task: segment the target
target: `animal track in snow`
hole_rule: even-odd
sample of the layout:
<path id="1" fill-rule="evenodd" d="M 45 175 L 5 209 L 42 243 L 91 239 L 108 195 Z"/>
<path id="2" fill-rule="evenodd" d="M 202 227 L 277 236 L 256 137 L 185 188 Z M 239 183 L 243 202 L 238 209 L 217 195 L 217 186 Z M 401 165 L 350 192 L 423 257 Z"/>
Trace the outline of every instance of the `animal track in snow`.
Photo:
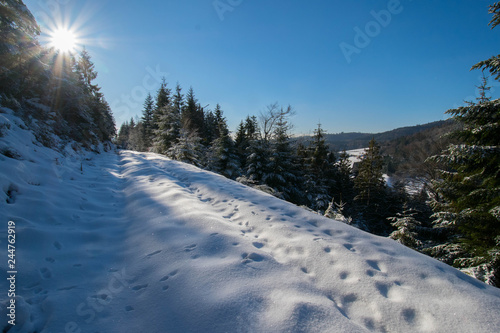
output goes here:
<path id="1" fill-rule="evenodd" d="M 61 250 L 62 248 L 61 242 L 60 244 L 58 241 L 55 241 L 53 244 L 53 245 L 57 250 Z"/>
<path id="2" fill-rule="evenodd" d="M 407 323 L 412 324 L 414 323 L 416 316 L 416 312 L 414 309 L 410 308 L 406 308 L 402 310 L 401 314 L 403 318 Z"/>
<path id="3" fill-rule="evenodd" d="M 129 305 L 125 307 L 125 311 L 130 312 L 130 311 L 134 311 L 134 308 L 131 306 Z"/>
<path id="4" fill-rule="evenodd" d="M 352 252 L 356 252 L 356 250 L 353 246 L 352 244 L 347 243 L 342 245 L 348 250 Z"/>
<path id="5" fill-rule="evenodd" d="M 369 266 L 377 271 L 381 271 L 381 267 L 380 269 L 379 264 L 377 261 L 373 260 L 367 260 L 366 262 Z"/>
<path id="6" fill-rule="evenodd" d="M 260 242 L 253 242 L 252 245 L 257 248 L 259 249 L 265 246 L 264 245 L 264 244 Z"/>
<path id="7" fill-rule="evenodd" d="M 247 253 L 243 253 L 241 256 L 243 260 L 242 260 L 244 264 L 252 262 L 260 262 L 264 260 L 264 257 L 256 253 L 252 253 L 248 254 Z"/>
<path id="8" fill-rule="evenodd" d="M 50 279 L 52 277 L 52 273 L 51 272 L 48 268 L 44 267 L 39 270 L 40 274 L 43 279 Z"/>
<path id="9" fill-rule="evenodd" d="M 191 244 L 191 245 L 184 247 L 184 252 L 189 252 L 194 251 L 197 246 L 197 244 Z"/>
<path id="10" fill-rule="evenodd" d="M 141 285 L 137 285 L 133 287 L 132 286 L 132 290 L 137 291 L 144 289 L 148 287 L 148 284 L 143 284 Z"/>
<path id="11" fill-rule="evenodd" d="M 146 258 L 149 258 L 147 259 L 151 258 L 151 257 L 156 255 L 162 252 L 162 250 L 158 250 L 156 251 L 151 253 L 147 255 L 146 254 Z"/>

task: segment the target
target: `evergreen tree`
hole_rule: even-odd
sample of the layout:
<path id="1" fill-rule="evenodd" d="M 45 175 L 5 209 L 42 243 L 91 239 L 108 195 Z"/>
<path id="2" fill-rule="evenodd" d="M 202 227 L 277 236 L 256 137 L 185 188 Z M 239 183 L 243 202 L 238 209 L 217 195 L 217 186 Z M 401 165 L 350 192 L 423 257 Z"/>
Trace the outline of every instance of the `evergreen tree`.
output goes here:
<path id="1" fill-rule="evenodd" d="M 153 124 L 154 104 L 153 98 L 149 93 L 144 103 L 144 107 L 142 116 L 143 128 L 143 139 L 144 143 L 147 148 L 151 147 L 153 138 L 153 132 L 154 128 Z"/>
<path id="2" fill-rule="evenodd" d="M 85 49 L 83 49 L 78 60 L 75 65 L 75 70 L 78 76 L 83 89 L 84 96 L 80 96 L 86 99 L 85 103 L 89 108 L 89 112 L 92 118 L 96 133 L 99 141 L 110 141 L 115 134 L 115 127 L 114 122 L 109 105 L 105 100 L 103 95 L 100 91 L 101 88 L 92 82 L 97 78 L 97 72 L 89 54 Z"/>
<path id="3" fill-rule="evenodd" d="M 173 159 L 192 164 L 201 168 L 204 164 L 202 158 L 204 154 L 204 149 L 201 143 L 201 139 L 196 132 L 191 132 L 184 128 L 181 128 L 180 135 L 175 144 L 170 147 L 167 153 L 167 156 Z"/>
<path id="4" fill-rule="evenodd" d="M 353 214 L 352 203 L 354 199 L 354 184 L 352 174 L 353 173 L 351 164 L 352 164 L 346 151 L 344 150 L 339 156 L 336 166 L 336 181 L 332 193 L 334 203 L 337 204 L 343 203 L 342 208 L 342 214 L 347 214 L 346 216 Z"/>
<path id="5" fill-rule="evenodd" d="M 454 132 L 453 136 L 463 144 L 452 144 L 444 154 L 431 158 L 445 166 L 440 171 L 440 178 L 434 181 L 436 195 L 431 202 L 435 212 L 435 224 L 440 228 L 445 228 L 458 235 L 452 241 L 459 246 L 467 253 L 466 258 L 456 259 L 453 264 L 461 268 L 472 268 L 473 273 L 479 269 L 488 272 L 487 276 L 482 276 L 483 280 L 500 286 L 500 145 L 500 99 L 491 101 L 483 93 L 476 103 L 469 103 L 465 106 L 446 112 L 462 125 L 462 128 Z M 500 80 L 500 60 L 498 56 L 476 64 L 473 68 L 489 69 L 492 75 L 496 75 L 496 79 Z M 490 24 L 493 28 L 500 23 L 500 1 L 489 7 L 494 16 Z M 485 82 L 482 89 L 486 93 Z"/>
<path id="6" fill-rule="evenodd" d="M 199 105 L 197 100 L 195 97 L 194 91 L 191 86 L 186 96 L 186 99 L 184 107 L 182 111 L 182 120 L 183 126 L 186 126 L 185 129 L 191 132 L 196 132 L 198 136 L 204 134 L 204 113 L 203 108 Z"/>
<path id="7" fill-rule="evenodd" d="M 408 207 L 406 202 L 403 207 L 403 213 L 398 213 L 396 217 L 391 217 L 387 219 L 391 221 L 391 225 L 397 229 L 391 233 L 389 237 L 406 246 L 411 248 L 416 249 L 420 248 L 423 244 L 418 238 L 418 230 L 422 222 L 417 221 L 415 217 L 417 213 Z"/>
<path id="8" fill-rule="evenodd" d="M 157 93 L 155 106 L 153 116 L 153 131 L 157 129 L 158 127 L 159 118 L 161 113 L 162 108 L 170 104 L 171 100 L 171 90 L 167 87 L 168 85 L 165 78 L 163 78 L 162 81 L 161 85 Z"/>
<path id="9" fill-rule="evenodd" d="M 173 95 L 172 105 L 176 113 L 177 113 L 180 115 L 184 106 L 184 97 L 182 93 L 182 89 L 179 83 L 177 83 L 176 86 L 176 92 L 174 96 Z"/>
<path id="10" fill-rule="evenodd" d="M 383 160 L 380 154 L 380 147 L 373 138 L 369 144 L 359 165 L 358 172 L 354 180 L 355 189 L 357 190 L 357 195 L 355 199 L 359 208 L 363 214 L 363 217 L 370 226 L 370 231 L 378 234 L 382 234 L 387 231 L 387 227 L 384 222 L 387 214 L 384 206 L 386 195 L 385 183 L 382 172 L 383 168 Z"/>
<path id="11" fill-rule="evenodd" d="M 472 69 L 483 69 L 481 70 L 489 69 L 490 73 L 496 80 L 500 81 L 500 55 L 496 55 L 486 60 L 480 62 L 473 66 Z M 500 24 L 500 2 L 497 2 L 489 6 L 489 13 L 494 15 L 489 24 L 492 30 L 493 29 Z"/>
<path id="12" fill-rule="evenodd" d="M 307 171 L 304 184 L 310 207 L 315 210 L 324 212 L 328 207 L 331 200 L 336 177 L 335 174 L 335 155 L 329 149 L 324 138 L 325 132 L 318 123 L 318 127 L 315 131 L 311 141 L 305 152 L 301 153 L 305 158 L 305 162 Z"/>
<path id="13" fill-rule="evenodd" d="M 290 105 L 287 110 L 281 110 L 274 129 L 273 138 L 271 145 L 271 155 L 266 167 L 267 171 L 262 180 L 264 183 L 274 189 L 285 200 L 296 203 L 300 203 L 301 196 L 298 186 L 299 182 L 297 166 L 296 160 L 291 145 L 291 141 L 289 132 L 291 128 L 289 120 L 290 115 L 293 114 Z"/>
<path id="14" fill-rule="evenodd" d="M 212 142 L 211 151 L 211 159 L 210 168 L 214 171 L 219 173 L 229 178 L 234 179 L 239 175 L 239 161 L 236 152 L 233 140 L 230 136 L 225 117 L 223 115 L 220 105 L 217 104 L 215 112 L 215 119 L 217 123 L 217 127 L 216 134 L 219 136 Z"/>
<path id="15" fill-rule="evenodd" d="M 181 135 L 181 124 L 180 115 L 171 103 L 160 108 L 157 113 L 157 119 L 156 129 L 154 130 L 153 151 L 159 153 L 163 154 L 167 154 L 172 146 L 176 144 Z"/>
<path id="16" fill-rule="evenodd" d="M 127 120 L 121 126 L 119 130 L 117 139 L 116 143 L 119 148 L 124 149 L 129 149 L 128 142 L 129 144 L 129 140 L 130 126 Z"/>
<path id="17" fill-rule="evenodd" d="M 210 143 L 219 138 L 218 125 L 218 121 L 215 115 L 212 111 L 209 110 L 209 111 L 205 113 L 204 122 L 204 141 Z"/>
<path id="18" fill-rule="evenodd" d="M 34 87 L 29 80 L 32 76 L 31 69 L 37 67 L 41 69 L 43 66 L 37 55 L 41 51 L 37 39 L 40 33 L 40 29 L 35 19 L 22 0 L 5 0 L 1 2 L 0 11 L 0 92 L 4 94 L 11 95 L 15 97 L 30 96 Z"/>

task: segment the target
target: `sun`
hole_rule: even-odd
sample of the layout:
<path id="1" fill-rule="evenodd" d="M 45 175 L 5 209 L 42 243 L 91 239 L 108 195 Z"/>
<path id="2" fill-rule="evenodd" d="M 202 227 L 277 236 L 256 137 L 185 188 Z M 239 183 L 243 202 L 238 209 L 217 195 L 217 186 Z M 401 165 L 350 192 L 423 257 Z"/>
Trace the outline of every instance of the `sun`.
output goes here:
<path id="1" fill-rule="evenodd" d="M 77 39 L 75 35 L 71 30 L 65 29 L 58 29 L 54 31 L 50 34 L 49 42 L 50 46 L 63 53 L 74 53 L 76 49 L 77 45 Z"/>

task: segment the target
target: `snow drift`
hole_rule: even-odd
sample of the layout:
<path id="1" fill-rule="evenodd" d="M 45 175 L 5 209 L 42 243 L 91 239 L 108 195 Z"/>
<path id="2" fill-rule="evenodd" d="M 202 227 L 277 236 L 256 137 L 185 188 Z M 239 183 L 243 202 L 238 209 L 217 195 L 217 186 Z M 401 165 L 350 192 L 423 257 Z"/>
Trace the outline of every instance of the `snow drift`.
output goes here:
<path id="1" fill-rule="evenodd" d="M 9 332 L 435 332 L 500 332 L 500 290 L 484 284 L 444 264 L 406 248 L 391 240 L 371 235 L 336 221 L 327 219 L 218 175 L 155 154 L 126 151 L 101 153 L 77 153 L 69 149 L 64 154 L 39 146 L 34 137 L 10 111 L 2 108 L 0 123 L 8 124 L 0 141 L 0 239 L 2 272 L 7 271 L 7 221 L 15 221 L 17 230 L 17 324 L 13 328 L 7 324 L 5 313 L 7 282 L 2 277 L 0 298 L 1 310 L 0 329 L 10 328 Z"/>

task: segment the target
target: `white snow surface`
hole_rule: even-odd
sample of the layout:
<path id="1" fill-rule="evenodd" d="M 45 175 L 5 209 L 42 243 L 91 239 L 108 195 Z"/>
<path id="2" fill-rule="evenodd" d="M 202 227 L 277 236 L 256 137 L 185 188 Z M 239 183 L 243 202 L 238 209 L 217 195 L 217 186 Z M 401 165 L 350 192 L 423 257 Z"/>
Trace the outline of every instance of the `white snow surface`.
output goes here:
<path id="1" fill-rule="evenodd" d="M 37 145 L 32 133 L 15 125 L 21 122 L 10 113 L 0 113 L 0 123 L 8 123 L 12 126 L 0 140 L 0 151 L 8 147 L 20 154 L 16 160 L 0 154 L 0 271 L 7 271 L 7 221 L 16 222 L 16 327 L 6 325 L 7 285 L 5 277 L 0 279 L 0 329 L 10 328 L 9 332 L 368 332 L 500 332 L 500 290 L 484 284 L 444 264 L 402 246 L 392 240 L 371 235 L 337 221 L 322 217 L 263 193 L 209 172 L 155 154 L 124 151 L 98 154 L 66 151 L 65 155 Z"/>

